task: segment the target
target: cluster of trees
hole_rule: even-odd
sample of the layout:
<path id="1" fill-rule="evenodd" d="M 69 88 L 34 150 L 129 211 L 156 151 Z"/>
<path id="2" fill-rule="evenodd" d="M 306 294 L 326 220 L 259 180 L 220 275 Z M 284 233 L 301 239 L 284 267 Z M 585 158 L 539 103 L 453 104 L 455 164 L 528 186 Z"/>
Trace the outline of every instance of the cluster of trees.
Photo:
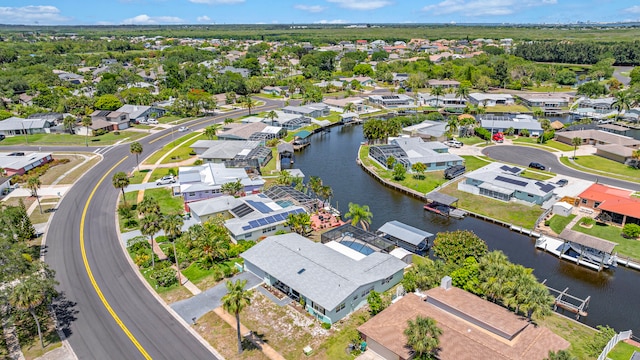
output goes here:
<path id="1" fill-rule="evenodd" d="M 364 136 L 369 142 L 376 143 L 386 143 L 388 138 L 397 136 L 401 131 L 403 126 L 399 119 L 394 118 L 389 120 L 375 119 L 371 119 L 366 121 L 363 125 L 363 132 Z"/>
<path id="2" fill-rule="evenodd" d="M 528 60 L 544 62 L 556 62 L 574 64 L 595 64 L 605 58 L 614 57 L 616 65 L 640 65 L 640 41 L 603 43 L 604 42 L 582 41 L 547 40 L 549 41 L 541 41 L 525 42 L 517 45 L 513 50 L 513 54 Z"/>
<path id="3" fill-rule="evenodd" d="M 439 233 L 433 245 L 433 250 L 438 259 L 433 261 L 428 259 L 414 267 L 406 274 L 403 280 L 403 285 L 408 292 L 417 289 L 427 289 L 438 286 L 442 277 L 448 275 L 452 277 L 453 285 L 511 309 L 530 318 L 534 315 L 543 316 L 550 314 L 553 300 L 546 287 L 537 281 L 531 269 L 509 262 L 508 258 L 500 251 L 487 252 L 487 247 L 485 242 L 472 232 L 465 230 Z"/>

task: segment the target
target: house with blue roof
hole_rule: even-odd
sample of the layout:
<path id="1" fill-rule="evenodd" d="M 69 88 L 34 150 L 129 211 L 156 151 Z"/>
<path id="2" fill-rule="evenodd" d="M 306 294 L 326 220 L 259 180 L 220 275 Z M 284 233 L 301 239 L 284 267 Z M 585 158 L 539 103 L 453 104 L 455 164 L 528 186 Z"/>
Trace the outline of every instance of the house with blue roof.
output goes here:
<path id="1" fill-rule="evenodd" d="M 295 233 L 290 233 L 268 237 L 240 255 L 244 260 L 244 269 L 264 280 L 267 285 L 275 287 L 294 300 L 303 303 L 306 311 L 322 322 L 334 323 L 367 304 L 367 296 L 371 291 L 382 292 L 391 288 L 401 281 L 406 263 L 392 255 L 380 252 L 375 252 L 365 255 L 335 241 L 324 244 L 315 242 Z"/>
<path id="2" fill-rule="evenodd" d="M 520 176 L 524 169 L 496 162 L 494 162 L 465 175 L 465 180 L 458 183 L 458 190 L 464 191 L 472 194 L 485 196 L 504 201 L 511 201 L 513 200 L 540 205 L 553 197 L 556 185 L 552 183 L 535 179 L 531 179 Z"/>

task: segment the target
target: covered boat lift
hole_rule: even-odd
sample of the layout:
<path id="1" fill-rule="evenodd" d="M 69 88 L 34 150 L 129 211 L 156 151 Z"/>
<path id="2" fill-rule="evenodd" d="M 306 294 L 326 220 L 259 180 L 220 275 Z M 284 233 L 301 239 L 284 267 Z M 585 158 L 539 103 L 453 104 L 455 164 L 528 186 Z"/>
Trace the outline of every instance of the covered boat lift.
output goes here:
<path id="1" fill-rule="evenodd" d="M 376 233 L 377 235 L 393 242 L 398 246 L 417 254 L 424 254 L 428 250 L 429 240 L 433 238 L 434 234 L 430 233 L 395 220 L 386 223 L 378 229 Z"/>
<path id="2" fill-rule="evenodd" d="M 467 213 L 464 211 L 456 208 L 455 205 L 459 199 L 455 197 L 435 191 L 426 194 L 427 203 L 424 205 L 424 209 L 444 216 L 457 218 L 459 219 L 463 218 Z"/>
<path id="3" fill-rule="evenodd" d="M 601 271 L 603 267 L 614 266 L 617 264 L 616 258 L 613 254 L 614 247 L 618 244 L 613 242 L 575 231 L 569 229 L 565 229 L 560 233 L 559 238 L 566 243 L 560 254 L 560 257 L 570 250 L 575 251 L 578 255 L 575 261 L 588 261 L 598 265 L 598 270 Z"/>

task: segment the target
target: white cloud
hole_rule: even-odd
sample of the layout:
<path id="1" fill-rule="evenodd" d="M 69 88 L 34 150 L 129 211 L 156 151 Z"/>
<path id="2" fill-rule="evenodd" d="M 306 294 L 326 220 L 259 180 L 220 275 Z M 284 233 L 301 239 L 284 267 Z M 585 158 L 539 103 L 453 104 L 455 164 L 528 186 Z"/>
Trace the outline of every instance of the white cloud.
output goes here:
<path id="1" fill-rule="evenodd" d="M 632 6 L 623 10 L 623 12 L 631 13 L 636 14 L 640 14 L 640 5 L 634 5 L 636 6 Z"/>
<path id="2" fill-rule="evenodd" d="M 384 7 L 390 5 L 392 1 L 382 0 L 326 0 L 330 2 L 338 4 L 341 7 L 356 10 L 372 10 Z"/>
<path id="3" fill-rule="evenodd" d="M 196 20 L 199 22 L 210 22 L 211 20 L 212 19 L 205 15 L 201 16 L 198 16 Z"/>
<path id="4" fill-rule="evenodd" d="M 243 3 L 246 1 L 244 0 L 188 0 L 193 3 L 212 5 L 226 5 Z"/>
<path id="5" fill-rule="evenodd" d="M 70 18 L 62 16 L 60 10 L 54 6 L 44 6 L 28 5 L 30 6 L 18 7 L 0 7 L 0 23 L 7 24 L 25 24 L 29 25 L 34 24 L 42 24 L 46 25 L 63 23 L 72 19 Z"/>
<path id="6" fill-rule="evenodd" d="M 164 24 L 168 24 L 185 23 L 185 21 L 179 17 L 165 16 L 149 16 L 145 14 L 141 14 L 132 18 L 129 18 L 122 21 L 123 24 L 136 25 L 145 25 Z"/>
<path id="7" fill-rule="evenodd" d="M 471 17 L 476 16 L 501 16 L 513 14 L 526 8 L 548 5 L 553 5 L 557 3 L 557 0 L 468 0 L 445 0 L 436 4 L 425 6 L 422 11 L 431 12 L 435 15 L 439 15 L 456 13 Z"/>
<path id="8" fill-rule="evenodd" d="M 308 5 L 298 4 L 293 7 L 296 9 L 313 13 L 323 12 L 326 8 L 322 6 L 318 5 Z"/>
<path id="9" fill-rule="evenodd" d="M 316 21 L 313 23 L 318 24 L 344 24 L 348 22 L 345 20 L 339 19 L 327 20 L 323 19 L 323 20 Z"/>

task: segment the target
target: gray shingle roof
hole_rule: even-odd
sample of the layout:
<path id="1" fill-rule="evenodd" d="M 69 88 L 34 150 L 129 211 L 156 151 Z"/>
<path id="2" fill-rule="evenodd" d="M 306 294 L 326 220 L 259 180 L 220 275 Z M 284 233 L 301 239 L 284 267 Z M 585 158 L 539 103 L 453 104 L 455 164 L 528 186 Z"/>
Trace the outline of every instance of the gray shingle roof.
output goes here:
<path id="1" fill-rule="evenodd" d="M 400 260 L 390 255 L 377 252 L 373 253 L 358 261 L 340 253 L 320 243 L 314 242 L 294 233 L 270 236 L 245 252 L 241 255 L 244 259 L 302 294 L 311 300 L 328 310 L 332 310 L 342 303 L 355 291 L 360 287 L 386 278 L 402 270 L 406 264 Z"/>

